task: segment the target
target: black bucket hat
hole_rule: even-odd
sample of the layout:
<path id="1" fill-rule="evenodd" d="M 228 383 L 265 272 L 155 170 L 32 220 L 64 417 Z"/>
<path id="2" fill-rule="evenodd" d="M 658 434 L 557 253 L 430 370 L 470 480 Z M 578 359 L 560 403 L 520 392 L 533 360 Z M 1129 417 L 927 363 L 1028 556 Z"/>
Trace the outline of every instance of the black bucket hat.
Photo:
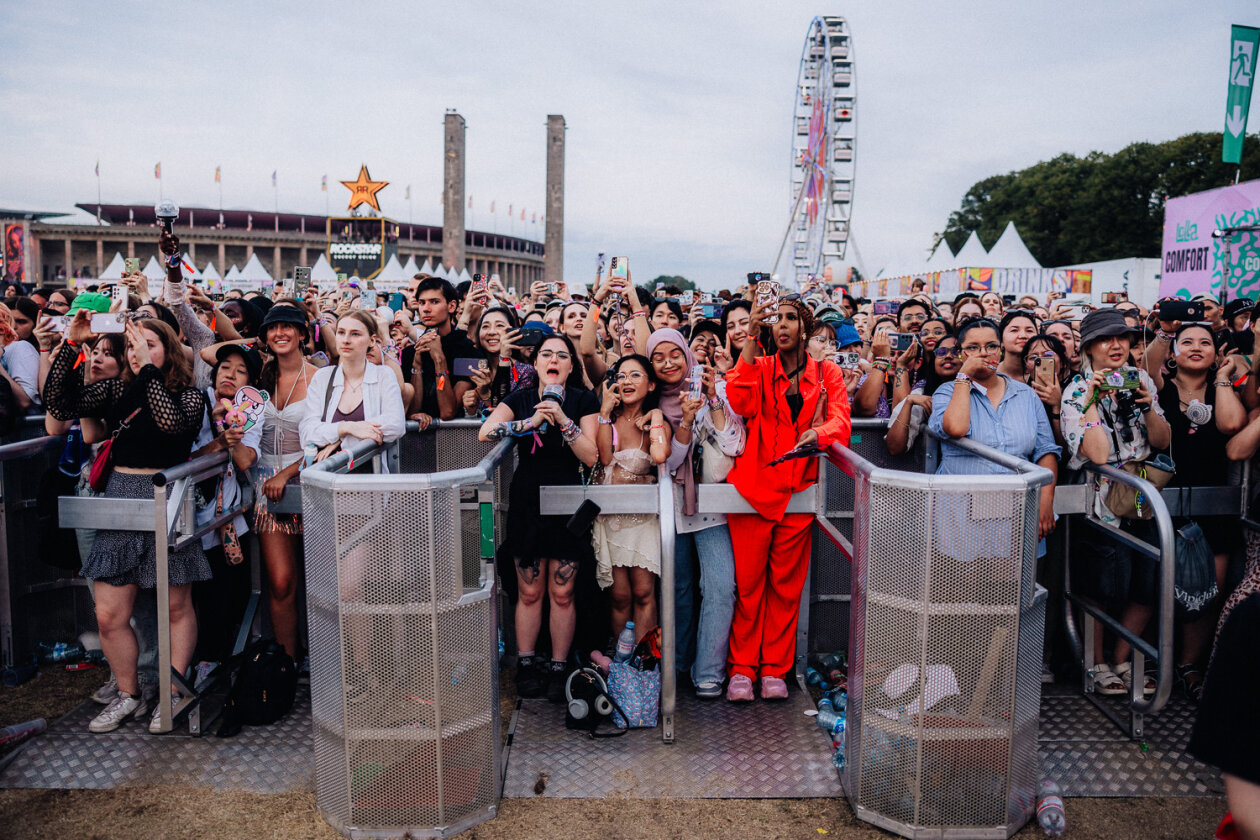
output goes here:
<path id="1" fill-rule="evenodd" d="M 1125 311 L 1114 309 L 1099 309 L 1089 312 L 1081 323 L 1080 332 L 1082 350 L 1093 341 L 1103 338 L 1124 335 L 1131 336 L 1137 331 L 1127 323 Z"/>
<path id="2" fill-rule="evenodd" d="M 229 356 L 234 354 L 241 356 L 247 368 L 250 382 L 256 384 L 261 373 L 262 361 L 260 354 L 250 346 L 237 344 L 224 344 L 216 351 L 216 360 L 220 364 Z"/>
<path id="3" fill-rule="evenodd" d="M 275 305 L 268 310 L 262 322 L 258 332 L 260 337 L 264 335 L 270 325 L 281 323 L 288 323 L 299 327 L 304 330 L 309 331 L 309 325 L 305 314 L 294 306 L 286 305 Z"/>

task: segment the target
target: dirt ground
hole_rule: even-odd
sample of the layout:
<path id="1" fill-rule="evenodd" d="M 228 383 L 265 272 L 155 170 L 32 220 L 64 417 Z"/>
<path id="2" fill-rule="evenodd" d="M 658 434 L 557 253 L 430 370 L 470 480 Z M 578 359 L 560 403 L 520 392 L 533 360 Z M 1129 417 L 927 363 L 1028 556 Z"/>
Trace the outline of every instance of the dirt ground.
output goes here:
<path id="1" fill-rule="evenodd" d="M 313 793 L 257 794 L 183 786 L 156 786 L 107 790 L 0 790 L 0 837 L 4 840 L 113 840 L 118 837 L 133 840 L 333 840 L 341 836 L 320 818 Z M 468 840 L 502 840 L 541 837 L 600 840 L 686 838 L 887 838 L 893 836 L 858 821 L 844 800 L 633 800 L 629 799 L 569 800 L 542 798 L 502 801 L 498 817 L 459 836 Z M 1120 840 L 1180 840 L 1211 837 L 1226 807 L 1219 798 L 1111 799 L 1075 799 L 1067 800 L 1068 837 Z M 53 720 L 77 706 L 108 675 L 101 669 L 73 674 L 51 667 L 34 680 L 18 688 L 0 688 L 0 727 L 40 716 Z M 1035 822 L 1016 835 L 1022 838 L 1043 837 Z M 505 722 L 510 714 L 512 686 L 504 682 Z"/>

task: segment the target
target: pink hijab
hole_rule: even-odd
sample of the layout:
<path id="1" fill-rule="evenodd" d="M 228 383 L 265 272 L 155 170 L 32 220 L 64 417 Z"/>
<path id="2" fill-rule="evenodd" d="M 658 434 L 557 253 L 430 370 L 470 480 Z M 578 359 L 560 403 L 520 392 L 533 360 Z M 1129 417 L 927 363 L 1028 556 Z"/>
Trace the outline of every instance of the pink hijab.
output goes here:
<path id="1" fill-rule="evenodd" d="M 676 384 L 668 385 L 662 383 L 660 387 L 659 406 L 662 412 L 676 431 L 682 420 L 681 397 L 687 386 L 685 377 Z M 662 343 L 672 343 L 679 347 L 685 354 L 687 377 L 693 367 L 698 363 L 686 340 L 680 332 L 674 329 L 666 328 L 657 330 L 648 338 L 647 355 L 650 360 L 655 349 Z M 683 514 L 694 515 L 696 511 L 696 493 L 691 446 L 689 446 L 687 456 L 683 464 L 676 470 L 674 478 L 676 484 L 682 485 L 684 490 Z M 695 435 L 693 431 L 692 441 L 694 445 Z"/>

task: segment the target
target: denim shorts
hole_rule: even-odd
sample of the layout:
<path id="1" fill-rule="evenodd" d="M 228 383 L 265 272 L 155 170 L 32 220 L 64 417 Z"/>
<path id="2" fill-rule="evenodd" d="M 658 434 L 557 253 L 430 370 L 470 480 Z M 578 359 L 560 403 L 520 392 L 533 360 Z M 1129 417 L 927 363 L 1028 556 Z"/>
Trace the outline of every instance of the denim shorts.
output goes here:
<path id="1" fill-rule="evenodd" d="M 1144 606 L 1154 606 L 1157 594 L 1157 561 L 1145 554 L 1104 536 L 1102 532 L 1086 524 L 1073 532 L 1070 560 L 1074 589 L 1110 608 L 1118 609 L 1131 602 Z M 1156 545 L 1157 533 L 1153 522 L 1137 520 L 1122 520 L 1120 529 L 1145 542 Z"/>

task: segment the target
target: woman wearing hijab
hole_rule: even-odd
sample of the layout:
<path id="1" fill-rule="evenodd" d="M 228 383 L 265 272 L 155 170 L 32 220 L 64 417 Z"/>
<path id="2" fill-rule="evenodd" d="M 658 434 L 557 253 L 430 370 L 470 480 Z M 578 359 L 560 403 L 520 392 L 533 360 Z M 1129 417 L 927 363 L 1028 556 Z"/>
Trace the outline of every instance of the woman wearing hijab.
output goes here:
<path id="1" fill-rule="evenodd" d="M 756 358 L 754 342 L 746 342 L 738 362 L 727 377 L 728 404 L 747 421 L 748 445 L 736 460 L 728 479 L 756 512 L 727 515 L 734 551 L 737 594 L 730 641 L 728 701 L 752 702 L 754 677 L 760 678 L 762 699 L 786 699 L 785 675 L 792 669 L 800 597 L 807 576 L 812 543 L 813 514 L 787 514 L 789 497 L 816 482 L 818 466 L 814 458 L 796 458 L 771 467 L 770 462 L 799 447 L 849 442 L 851 423 L 846 387 L 839 367 L 829 362 L 818 363 L 807 354 L 807 338 L 812 328 L 813 316 L 801 300 L 769 301 L 754 308 L 748 334 L 757 336 L 767 316 L 777 312 L 779 320 L 770 327 L 775 353 Z"/>

